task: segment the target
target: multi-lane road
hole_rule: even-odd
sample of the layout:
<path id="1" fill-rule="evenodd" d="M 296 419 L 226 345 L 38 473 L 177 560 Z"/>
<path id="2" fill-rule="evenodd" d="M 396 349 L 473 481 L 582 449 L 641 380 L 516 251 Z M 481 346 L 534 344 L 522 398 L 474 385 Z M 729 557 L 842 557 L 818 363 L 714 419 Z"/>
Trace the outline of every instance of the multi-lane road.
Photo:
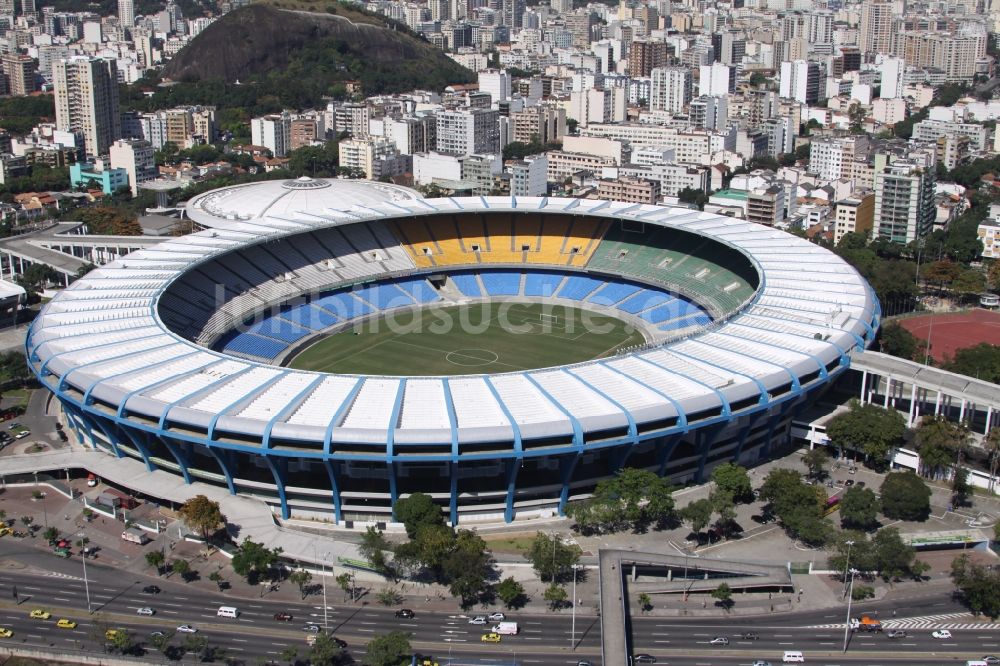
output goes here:
<path id="1" fill-rule="evenodd" d="M 104 627 L 126 627 L 140 643 L 153 631 L 175 629 L 182 624 L 194 625 L 213 645 L 223 647 L 229 655 L 256 664 L 261 657 L 275 660 L 287 646 L 307 652 L 305 623 L 327 623 L 333 634 L 346 641 L 354 659 L 362 659 L 365 645 L 373 636 L 395 630 L 410 631 L 415 648 L 446 663 L 512 664 L 573 665 L 582 660 L 599 663 L 600 643 L 598 619 L 591 615 L 577 615 L 574 638 L 570 615 L 510 613 L 522 632 L 495 645 L 480 642 L 484 628 L 467 623 L 473 613 L 433 612 L 414 605 L 415 618 L 395 618 L 394 609 L 368 604 L 342 604 L 340 590 L 328 589 L 328 605 L 324 613 L 321 594 L 300 603 L 255 599 L 239 599 L 172 580 L 159 580 L 92 565 L 88 567 L 91 613 L 87 611 L 86 590 L 78 560 L 61 560 L 33 550 L 29 559 L 22 546 L 19 559 L 36 565 L 28 569 L 6 568 L 0 576 L 0 626 L 13 630 L 14 636 L 0 643 L 65 651 L 102 649 Z M 637 617 L 632 621 L 634 652 L 655 655 L 658 664 L 749 664 L 758 658 L 779 664 L 783 650 L 801 650 L 812 664 L 944 664 L 1000 652 L 1000 632 L 988 625 L 978 626 L 947 598 L 908 599 L 905 613 L 898 612 L 897 622 L 909 625 L 906 639 L 889 639 L 884 635 L 852 634 L 848 652 L 843 654 L 843 612 L 835 610 L 769 616 L 704 619 Z M 885 603 L 857 607 L 859 612 L 879 610 L 883 619 L 889 619 L 893 606 Z M 220 605 L 237 606 L 241 612 L 238 620 L 217 617 Z M 932 628 L 953 625 L 951 640 L 932 639 Z M 29 619 L 29 612 L 37 607 L 53 613 L 48 621 Z M 56 621 L 63 617 L 79 622 L 75 629 L 57 628 Z M 731 639 L 728 648 L 708 644 L 717 635 Z M 136 609 L 146 606 L 156 609 L 153 617 L 137 616 Z M 159 594 L 143 594 L 142 588 L 153 583 L 163 589 Z M 291 623 L 273 619 L 278 611 L 293 614 Z M 742 631 L 758 631 L 759 640 L 742 640 Z M 0 557 L 9 553 L 15 542 L 0 544 Z"/>

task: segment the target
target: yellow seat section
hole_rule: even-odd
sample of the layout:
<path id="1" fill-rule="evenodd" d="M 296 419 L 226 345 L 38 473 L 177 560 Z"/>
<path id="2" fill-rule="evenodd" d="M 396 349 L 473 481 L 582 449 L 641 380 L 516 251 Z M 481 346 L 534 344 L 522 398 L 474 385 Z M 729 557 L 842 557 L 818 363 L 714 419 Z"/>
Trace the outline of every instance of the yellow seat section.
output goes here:
<path id="1" fill-rule="evenodd" d="M 485 223 L 490 242 L 491 251 L 488 256 L 483 255 L 483 261 L 493 263 L 523 263 L 523 253 L 519 251 L 514 251 L 512 243 L 512 215 L 508 213 L 485 216 Z"/>
<path id="2" fill-rule="evenodd" d="M 529 253 L 528 259 L 529 263 L 562 264 L 566 264 L 568 258 L 563 255 L 563 248 L 570 225 L 570 218 L 563 216 L 548 216 L 543 219 L 541 234 L 541 247 L 537 253 Z"/>
<path id="3" fill-rule="evenodd" d="M 439 255 L 440 251 L 428 229 L 424 219 L 419 216 L 408 220 L 394 220 L 389 223 L 389 228 L 408 252 L 417 267 L 428 267 L 436 265 L 435 255 Z"/>
<path id="4" fill-rule="evenodd" d="M 514 242 L 514 251 L 522 252 L 527 246 L 529 252 L 535 252 L 539 251 L 541 239 L 541 229 L 542 225 L 541 216 L 537 214 L 522 214 L 517 217 Z"/>
<path id="5" fill-rule="evenodd" d="M 474 248 L 478 247 L 480 253 L 486 253 L 490 251 L 490 244 L 485 232 L 484 224 L 481 217 L 476 214 L 468 214 L 464 215 L 457 215 L 454 219 L 465 252 L 470 253 L 475 251 Z"/>
<path id="6" fill-rule="evenodd" d="M 609 221 L 601 219 L 578 217 L 573 219 L 562 253 L 569 255 L 569 265 L 578 266 L 585 266 L 595 250 L 608 227 Z"/>

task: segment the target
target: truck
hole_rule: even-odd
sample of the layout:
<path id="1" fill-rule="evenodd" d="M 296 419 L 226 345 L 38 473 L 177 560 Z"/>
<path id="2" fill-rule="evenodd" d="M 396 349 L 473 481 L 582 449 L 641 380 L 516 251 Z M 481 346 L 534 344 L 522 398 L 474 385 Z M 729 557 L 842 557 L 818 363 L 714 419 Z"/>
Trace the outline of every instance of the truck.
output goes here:
<path id="1" fill-rule="evenodd" d="M 149 537 L 142 531 L 136 528 L 126 528 L 121 534 L 121 538 L 126 541 L 140 545 L 144 545 L 150 541 Z"/>
<path id="2" fill-rule="evenodd" d="M 500 622 L 492 627 L 492 631 L 501 635 L 516 635 L 519 631 L 518 626 L 516 622 Z"/>
<path id="3" fill-rule="evenodd" d="M 873 633 L 882 631 L 882 624 L 878 619 L 867 615 L 864 615 L 859 618 L 856 618 L 851 621 L 851 629 L 856 631 L 869 632 Z"/>

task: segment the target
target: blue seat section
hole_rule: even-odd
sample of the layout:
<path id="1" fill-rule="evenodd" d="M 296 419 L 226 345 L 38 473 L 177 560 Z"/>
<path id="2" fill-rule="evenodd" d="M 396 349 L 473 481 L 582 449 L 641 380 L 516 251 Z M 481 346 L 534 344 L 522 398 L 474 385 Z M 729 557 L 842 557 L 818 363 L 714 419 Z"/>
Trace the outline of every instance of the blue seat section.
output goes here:
<path id="1" fill-rule="evenodd" d="M 308 304 L 303 304 L 281 312 L 280 317 L 304 327 L 314 330 L 321 330 L 331 326 L 338 321 L 338 317 L 312 305 Z"/>
<path id="2" fill-rule="evenodd" d="M 614 283 L 608 283 L 601 289 L 593 293 L 587 300 L 587 302 L 602 305 L 612 305 L 621 301 L 641 291 L 642 287 L 630 284 Z"/>
<path id="3" fill-rule="evenodd" d="M 575 300 L 581 300 L 592 292 L 605 282 L 603 281 L 588 277 L 575 275 L 569 277 L 562 288 L 557 295 L 560 298 Z"/>
<path id="4" fill-rule="evenodd" d="M 631 314 L 637 314 L 643 310 L 667 303 L 673 298 L 665 293 L 648 290 L 643 290 L 622 302 L 617 305 L 618 308 Z"/>
<path id="5" fill-rule="evenodd" d="M 326 295 L 312 301 L 312 304 L 321 308 L 335 315 L 340 319 L 351 319 L 356 317 L 365 315 L 373 311 L 372 307 L 349 294 L 345 292 L 341 292 Z"/>
<path id="6" fill-rule="evenodd" d="M 552 297 L 565 276 L 565 274 L 541 272 L 531 272 L 526 275 L 524 289 L 524 296 L 545 297 Z"/>
<path id="7" fill-rule="evenodd" d="M 413 280 L 406 280 L 395 283 L 397 286 L 408 293 L 419 303 L 428 303 L 440 300 L 440 297 L 437 292 L 427 280 L 419 279 Z"/>
<path id="8" fill-rule="evenodd" d="M 489 296 L 509 296 L 518 295 L 520 291 L 521 272 L 485 272 L 481 274 L 482 282 Z"/>
<path id="9" fill-rule="evenodd" d="M 225 352 L 235 352 L 257 357 L 264 360 L 271 360 L 287 349 L 288 345 L 284 343 L 247 332 L 235 335 L 223 348 Z"/>
<path id="10" fill-rule="evenodd" d="M 658 326 L 659 330 L 674 330 L 686 328 L 692 326 L 703 326 L 711 323 L 711 318 L 703 312 L 699 313 L 669 322 L 662 326 Z"/>
<path id="11" fill-rule="evenodd" d="M 471 297 L 482 297 L 482 292 L 474 274 L 455 273 L 449 275 L 449 279 L 459 290 L 463 295 Z"/>
<path id="12" fill-rule="evenodd" d="M 679 307 L 680 301 L 676 301 L 648 310 L 640 315 L 640 318 L 654 324 L 659 324 L 680 317 L 683 313 Z"/>
<path id="13" fill-rule="evenodd" d="M 353 293 L 380 309 L 387 309 L 416 304 L 412 297 L 389 284 L 390 285 L 377 285 L 362 287 L 354 290 Z"/>
<path id="14" fill-rule="evenodd" d="M 292 343 L 312 333 L 313 331 L 288 321 L 275 317 L 270 317 L 247 328 L 248 332 Z"/>

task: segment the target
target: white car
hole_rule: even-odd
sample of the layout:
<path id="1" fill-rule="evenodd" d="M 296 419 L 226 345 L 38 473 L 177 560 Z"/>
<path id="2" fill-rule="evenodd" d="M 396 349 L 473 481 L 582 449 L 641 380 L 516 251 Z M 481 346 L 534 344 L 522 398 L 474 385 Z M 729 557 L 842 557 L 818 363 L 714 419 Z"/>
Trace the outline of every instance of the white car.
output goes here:
<path id="1" fill-rule="evenodd" d="M 152 608 L 148 607 L 142 607 L 137 609 L 137 615 L 144 616 L 152 616 L 156 613 Z"/>
<path id="2" fill-rule="evenodd" d="M 192 634 L 197 633 L 198 629 L 190 625 L 184 625 L 178 626 L 177 631 L 180 633 L 188 633 Z"/>
<path id="3" fill-rule="evenodd" d="M 948 630 L 937 630 L 931 633 L 933 638 L 938 639 L 951 639 L 953 634 Z"/>
<path id="4" fill-rule="evenodd" d="M 485 616 L 476 616 L 469 619 L 467 623 L 474 625 L 484 625 L 488 622 Z"/>
<path id="5" fill-rule="evenodd" d="M 501 622 L 505 620 L 505 614 L 501 612 L 495 612 L 488 615 L 488 620 L 495 622 Z"/>
<path id="6" fill-rule="evenodd" d="M 15 434 L 15 439 L 21 439 L 30 435 L 30 431 L 26 431 L 19 432 L 16 436 Z"/>

